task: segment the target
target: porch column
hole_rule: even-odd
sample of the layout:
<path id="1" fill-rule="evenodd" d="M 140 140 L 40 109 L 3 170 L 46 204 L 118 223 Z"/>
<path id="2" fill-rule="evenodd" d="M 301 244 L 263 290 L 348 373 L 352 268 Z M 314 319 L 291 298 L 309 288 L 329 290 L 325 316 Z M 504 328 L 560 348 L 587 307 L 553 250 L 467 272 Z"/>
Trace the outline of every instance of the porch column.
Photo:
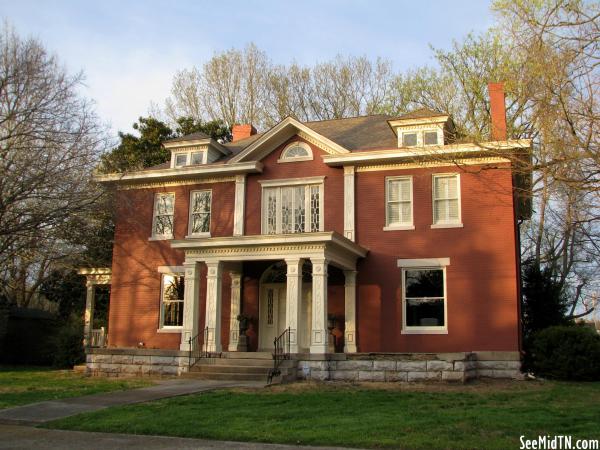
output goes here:
<path id="1" fill-rule="evenodd" d="M 300 336 L 302 328 L 301 319 L 302 280 L 302 268 L 304 260 L 296 258 L 294 259 L 286 259 L 287 269 L 286 307 L 286 328 L 290 328 L 290 353 L 298 353 L 298 349 L 300 340 Z"/>
<path id="2" fill-rule="evenodd" d="M 208 327 L 208 332 L 206 346 L 207 352 L 221 352 L 221 292 L 222 270 L 222 265 L 221 261 L 206 261 L 207 269 L 206 313 L 206 327 Z"/>
<path id="3" fill-rule="evenodd" d="M 194 337 L 198 334 L 199 300 L 199 263 L 194 262 L 190 263 L 184 263 L 184 294 L 183 317 L 183 326 L 181 335 L 180 350 L 185 351 L 190 351 L 190 339 Z"/>
<path id="4" fill-rule="evenodd" d="M 312 265 L 312 331 L 310 353 L 316 353 L 323 354 L 328 352 L 327 306 L 327 273 L 328 263 L 326 259 L 311 259 Z"/>
<path id="5" fill-rule="evenodd" d="M 86 301 L 84 317 L 84 337 L 83 342 L 85 348 L 91 346 L 93 322 L 93 318 L 95 301 L 95 283 L 88 279 L 86 283 Z"/>
<path id="6" fill-rule="evenodd" d="M 356 276 L 357 272 L 353 270 L 344 270 L 345 282 L 345 338 L 344 353 L 357 353 L 356 334 Z"/>
<path id="7" fill-rule="evenodd" d="M 239 339 L 239 324 L 237 317 L 240 313 L 241 291 L 241 272 L 230 270 L 231 284 L 231 296 L 229 341 L 228 350 L 231 351 L 237 351 Z"/>

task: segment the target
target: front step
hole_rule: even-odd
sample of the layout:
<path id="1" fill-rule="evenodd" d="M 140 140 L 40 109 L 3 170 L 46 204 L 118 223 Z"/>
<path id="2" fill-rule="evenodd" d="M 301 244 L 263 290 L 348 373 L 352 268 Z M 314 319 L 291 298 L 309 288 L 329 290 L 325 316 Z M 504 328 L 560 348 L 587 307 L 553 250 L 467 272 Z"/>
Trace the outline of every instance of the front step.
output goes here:
<path id="1" fill-rule="evenodd" d="M 266 352 L 260 352 L 259 358 L 253 358 L 257 353 L 226 352 L 222 354 L 223 358 L 208 358 L 200 359 L 184 376 L 189 378 L 215 380 L 256 381 L 263 381 L 266 383 L 274 362 L 271 354 Z M 277 377 L 273 382 L 282 382 L 296 380 L 297 361 L 293 360 L 284 360 L 280 366 L 281 375 Z"/>

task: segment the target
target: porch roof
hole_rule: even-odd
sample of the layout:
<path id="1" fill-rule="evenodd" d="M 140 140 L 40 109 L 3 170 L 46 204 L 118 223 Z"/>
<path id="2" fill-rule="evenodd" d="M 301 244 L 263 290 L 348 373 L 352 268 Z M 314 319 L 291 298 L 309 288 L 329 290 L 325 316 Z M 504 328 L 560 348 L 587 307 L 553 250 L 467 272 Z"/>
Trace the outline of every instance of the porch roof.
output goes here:
<path id="1" fill-rule="evenodd" d="M 325 258 L 334 265 L 347 270 L 356 270 L 356 259 L 367 256 L 368 250 L 335 232 L 314 232 L 316 233 L 268 235 L 254 235 L 206 238 L 192 238 L 171 241 L 172 248 L 184 250 L 186 262 L 211 260 L 234 261 L 278 260 L 296 258 Z"/>

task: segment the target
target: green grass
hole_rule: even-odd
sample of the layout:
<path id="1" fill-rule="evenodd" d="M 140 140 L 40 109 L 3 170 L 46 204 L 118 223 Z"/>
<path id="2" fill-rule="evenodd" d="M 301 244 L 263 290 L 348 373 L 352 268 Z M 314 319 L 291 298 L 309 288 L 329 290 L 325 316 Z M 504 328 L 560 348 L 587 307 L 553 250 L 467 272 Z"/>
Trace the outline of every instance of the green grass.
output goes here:
<path id="1" fill-rule="evenodd" d="M 96 377 L 88 377 L 70 370 L 52 370 L 47 368 L 27 367 L 14 367 L 0 366 L 0 409 L 47 400 L 52 400 L 126 389 L 147 386 L 153 383 L 149 380 L 135 379 L 111 379 Z"/>
<path id="2" fill-rule="evenodd" d="M 495 449 L 518 448 L 520 434 L 530 438 L 548 434 L 566 434 L 578 438 L 600 438 L 600 383 L 515 382 L 499 383 L 479 383 L 462 386 L 367 386 L 298 384 L 255 391 L 247 390 L 226 390 L 174 398 L 148 403 L 114 408 L 67 418 L 51 423 L 48 427 L 80 430 L 165 435 L 227 440 L 314 445 L 332 445 L 362 447 L 396 447 L 420 449 L 439 448 L 478 448 Z"/>

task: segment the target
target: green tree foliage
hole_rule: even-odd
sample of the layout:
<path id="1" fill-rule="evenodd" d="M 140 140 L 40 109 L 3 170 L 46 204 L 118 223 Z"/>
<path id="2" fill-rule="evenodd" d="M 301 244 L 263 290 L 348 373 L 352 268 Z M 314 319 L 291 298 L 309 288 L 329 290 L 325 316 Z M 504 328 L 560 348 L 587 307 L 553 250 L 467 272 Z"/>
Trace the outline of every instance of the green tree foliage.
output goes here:
<path id="1" fill-rule="evenodd" d="M 222 120 L 213 120 L 205 122 L 189 117 L 180 117 L 177 121 L 176 133 L 180 136 L 191 134 L 197 132 L 201 132 L 206 134 L 218 141 L 231 141 L 231 131 Z"/>

